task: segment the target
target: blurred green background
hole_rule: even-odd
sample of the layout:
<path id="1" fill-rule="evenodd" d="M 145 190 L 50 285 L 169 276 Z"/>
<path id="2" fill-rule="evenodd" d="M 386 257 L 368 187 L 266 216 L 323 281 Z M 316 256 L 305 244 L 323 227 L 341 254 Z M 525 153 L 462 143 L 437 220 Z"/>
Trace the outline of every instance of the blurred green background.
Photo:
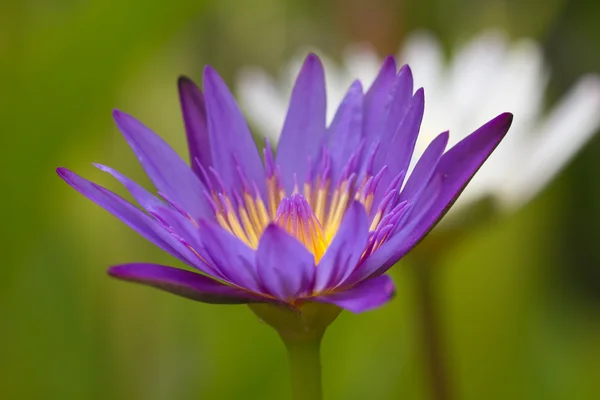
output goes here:
<path id="1" fill-rule="evenodd" d="M 92 161 L 110 165 L 145 183 L 149 183 L 111 121 L 111 109 L 116 107 L 136 115 L 185 155 L 185 140 L 176 91 L 176 78 L 183 73 L 199 81 L 203 65 L 210 63 L 230 82 L 239 66 L 258 65 L 274 72 L 302 45 L 314 45 L 337 57 L 346 43 L 369 40 L 381 54 L 395 53 L 405 34 L 419 27 L 435 31 L 448 46 L 491 25 L 504 28 L 514 37 L 530 36 L 540 40 L 553 73 L 548 100 L 552 104 L 581 73 L 600 71 L 600 3 L 591 1 L 375 0 L 286 1 L 32 0 L 0 4 L 0 115 L 2 123 L 2 277 L 0 281 L 0 399 L 288 399 L 289 383 L 284 348 L 273 331 L 242 306 L 211 306 L 188 301 L 158 291 L 109 279 L 104 270 L 111 264 L 142 261 L 179 265 L 118 221 L 68 187 L 54 174 L 56 166 L 66 166 L 115 190 L 115 183 L 92 166 Z M 453 246 L 435 272 L 434 288 L 450 383 L 456 399 L 600 399 L 600 135 L 589 144 L 551 186 L 518 213 L 480 223 Z M 388 306 L 359 316 L 344 312 L 325 337 L 323 353 L 326 399 L 427 399 L 432 391 L 424 372 L 413 273 L 402 263 L 392 271 L 399 293 Z"/>

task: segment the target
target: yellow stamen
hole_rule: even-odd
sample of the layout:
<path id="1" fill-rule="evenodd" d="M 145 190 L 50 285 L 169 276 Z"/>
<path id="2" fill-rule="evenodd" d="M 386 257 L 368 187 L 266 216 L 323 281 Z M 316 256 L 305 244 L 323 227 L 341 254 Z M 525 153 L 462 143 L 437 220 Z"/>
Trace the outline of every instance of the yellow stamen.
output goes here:
<path id="1" fill-rule="evenodd" d="M 258 234 L 253 227 L 251 222 L 245 209 L 240 207 L 239 212 L 242 224 L 245 232 L 247 236 L 250 243 L 250 246 L 254 248 L 258 247 Z"/>
<path id="2" fill-rule="evenodd" d="M 269 211 L 271 218 L 275 218 L 275 216 L 279 202 L 277 198 L 277 183 L 275 177 L 267 178 L 267 191 Z"/>
<path id="3" fill-rule="evenodd" d="M 217 213 L 216 216 L 217 221 L 219 224 L 220 225 L 230 233 L 233 234 L 233 232 L 230 227 L 229 224 L 222 213 Z"/>
<path id="4" fill-rule="evenodd" d="M 332 240 L 340 225 L 344 215 L 346 209 L 349 202 L 349 197 L 348 193 L 343 193 L 340 197 L 335 210 L 330 212 L 326 230 L 326 237 L 328 241 Z"/>
<path id="5" fill-rule="evenodd" d="M 382 215 L 381 211 L 378 211 L 374 217 L 370 226 L 369 230 L 371 231 L 375 230 L 381 219 Z"/>
<path id="6" fill-rule="evenodd" d="M 260 233 L 264 227 L 260 219 L 255 202 L 251 195 L 248 193 L 244 193 L 244 202 L 251 225 L 253 229 L 256 233 Z"/>
<path id="7" fill-rule="evenodd" d="M 312 189 L 310 184 L 309 183 L 305 183 L 304 186 L 304 196 L 307 200 L 309 204 L 313 204 L 312 193 L 311 189 Z"/>
<path id="8" fill-rule="evenodd" d="M 368 194 L 365 199 L 364 198 L 363 204 L 368 215 L 370 213 L 373 202 L 374 196 L 373 194 Z"/>
<path id="9" fill-rule="evenodd" d="M 322 257 L 326 250 L 328 243 L 323 236 L 322 230 L 318 223 L 318 221 L 314 221 L 314 223 L 310 225 L 309 232 L 313 251 L 312 251 L 315 257 L 315 262 L 316 260 L 317 264 Z"/>
<path id="10" fill-rule="evenodd" d="M 329 183 L 326 183 L 324 187 L 317 189 L 316 203 L 314 207 L 314 211 L 316 216 L 319 221 L 324 221 L 325 217 L 326 200 L 328 192 Z"/>
<path id="11" fill-rule="evenodd" d="M 251 244 L 247 236 L 238 219 L 236 214 L 232 211 L 230 211 L 227 215 L 229 223 L 232 229 L 234 235 L 241 239 L 243 242 L 249 246 L 251 246 Z"/>
<path id="12" fill-rule="evenodd" d="M 265 205 L 262 200 L 262 199 L 258 198 L 256 201 L 256 205 L 259 217 L 262 224 L 263 229 L 268 225 L 271 219 L 269 218 Z"/>
<path id="13" fill-rule="evenodd" d="M 281 227 L 299 240 L 314 256 L 317 264 L 338 231 L 351 199 L 362 202 L 368 214 L 373 204 L 373 193 L 365 193 L 364 186 L 368 180 L 363 177 L 361 186 L 357 188 L 352 179 L 344 180 L 332 193 L 329 180 L 318 175 L 314 183 L 304 183 L 302 190 L 304 196 L 298 193 L 298 188 L 296 184 L 290 198 L 285 198 L 286 194 L 275 176 L 271 176 L 266 181 L 266 203 L 259 195 L 255 197 L 249 192 L 242 193 L 241 202 L 234 207 L 232 202 L 226 194 L 211 193 L 216 206 L 216 220 L 222 227 L 252 248 L 257 248 L 265 228 L 274 221 Z M 383 217 L 379 211 L 372 220 L 370 230 L 375 230 Z M 279 211 L 282 201 L 287 201 L 285 208 Z M 380 238 L 381 243 L 386 238 Z M 379 240 L 375 245 L 380 246 Z"/>

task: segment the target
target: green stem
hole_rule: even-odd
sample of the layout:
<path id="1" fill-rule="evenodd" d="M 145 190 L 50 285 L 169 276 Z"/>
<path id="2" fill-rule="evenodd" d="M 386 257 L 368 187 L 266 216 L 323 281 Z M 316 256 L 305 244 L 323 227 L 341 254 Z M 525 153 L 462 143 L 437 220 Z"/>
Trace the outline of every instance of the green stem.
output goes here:
<path id="1" fill-rule="evenodd" d="M 256 303 L 248 305 L 254 313 L 266 323 L 275 328 L 287 349 L 290 366 L 293 400 L 322 400 L 320 348 L 322 338 L 328 325 L 336 319 L 342 309 L 334 305 L 330 304 L 308 302 L 295 309 L 286 306 Z"/>
<path id="2" fill-rule="evenodd" d="M 320 353 L 321 336 L 315 338 L 297 339 L 283 338 L 288 352 L 293 397 L 293 400 L 322 400 L 321 370 Z"/>

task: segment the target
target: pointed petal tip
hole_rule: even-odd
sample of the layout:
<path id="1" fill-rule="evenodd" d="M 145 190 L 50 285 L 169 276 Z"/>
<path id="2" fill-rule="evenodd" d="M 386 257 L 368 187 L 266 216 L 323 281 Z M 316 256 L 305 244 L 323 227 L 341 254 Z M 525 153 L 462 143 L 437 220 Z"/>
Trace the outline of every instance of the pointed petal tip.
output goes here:
<path id="1" fill-rule="evenodd" d="M 71 171 L 64 167 L 57 167 L 56 170 L 57 174 L 63 179 L 66 180 Z"/>
<path id="2" fill-rule="evenodd" d="M 300 241 L 281 227 L 274 222 L 271 222 L 264 230 L 261 235 L 259 239 L 259 249 L 263 245 L 269 243 L 287 241 L 285 240 L 291 239 L 298 244 L 303 248 L 305 248 Z M 305 251 L 308 253 L 308 250 Z"/>
<path id="3" fill-rule="evenodd" d="M 409 64 L 403 64 L 401 68 L 400 68 L 398 73 L 400 74 L 404 73 L 405 74 L 410 74 L 408 75 L 412 76 L 412 70 Z"/>
<path id="4" fill-rule="evenodd" d="M 115 108 L 112 112 L 113 119 L 121 131 L 124 135 L 128 135 L 127 129 L 124 129 L 124 126 L 132 121 L 139 123 L 133 116 L 125 112 Z"/>
<path id="5" fill-rule="evenodd" d="M 215 85 L 214 81 L 223 81 L 219 74 L 218 73 L 214 68 L 209 65 L 205 65 L 203 69 L 202 78 L 202 82 L 204 86 L 205 92 L 208 86 L 212 84 Z"/>
<path id="6" fill-rule="evenodd" d="M 271 237 L 283 233 L 287 234 L 287 232 L 281 228 L 275 223 L 271 222 L 264 230 L 261 235 L 258 241 L 262 241 L 263 239 Z"/>
<path id="7" fill-rule="evenodd" d="M 309 62 L 314 63 L 314 62 L 321 63 L 321 61 L 319 57 L 316 53 L 312 52 L 309 52 L 306 57 L 305 59 L 305 63 Z"/>
<path id="8" fill-rule="evenodd" d="M 358 79 L 355 79 L 350 86 L 349 91 L 350 92 L 359 93 L 357 92 L 363 93 L 363 86 L 362 82 Z"/>
<path id="9" fill-rule="evenodd" d="M 388 67 L 391 65 L 393 65 L 395 69 L 396 67 L 396 59 L 394 55 L 389 55 L 385 57 L 382 63 L 382 66 Z"/>
<path id="10" fill-rule="evenodd" d="M 319 57 L 319 56 L 312 52 L 309 52 L 304 60 L 301 73 L 305 70 L 311 70 L 316 69 L 321 72 L 324 68 L 322 62 Z"/>
<path id="11" fill-rule="evenodd" d="M 179 75 L 177 81 L 180 86 L 184 84 L 193 83 L 193 80 L 187 76 L 185 75 Z"/>
<path id="12" fill-rule="evenodd" d="M 411 107 L 413 106 L 417 106 L 420 110 L 421 116 L 423 115 L 425 103 L 425 97 L 424 88 L 420 87 L 416 91 L 413 95 L 413 97 Z"/>
<path id="13" fill-rule="evenodd" d="M 112 277 L 124 280 L 128 280 L 136 278 L 139 273 L 143 268 L 144 264 L 138 264 L 132 263 L 134 264 L 124 264 L 116 265 L 112 266 L 107 269 L 107 274 Z"/>
<path id="14" fill-rule="evenodd" d="M 360 201 L 356 200 L 352 200 L 352 201 L 349 207 L 348 206 L 348 211 L 352 210 L 352 212 L 364 212 L 366 216 L 366 210 L 364 206 Z"/>
<path id="15" fill-rule="evenodd" d="M 186 90 L 187 89 L 196 89 L 200 90 L 196 83 L 195 84 L 194 80 L 185 75 L 180 75 L 177 80 L 177 83 L 179 91 L 182 92 Z"/>
<path id="16" fill-rule="evenodd" d="M 203 74 L 207 73 L 211 73 L 216 71 L 214 69 L 211 65 L 207 64 L 203 66 Z"/>
<path id="17" fill-rule="evenodd" d="M 507 133 L 509 129 L 512 124 L 514 116 L 511 112 L 505 112 L 500 114 L 496 117 L 489 121 L 486 125 L 493 125 L 496 131 L 503 136 Z"/>
<path id="18" fill-rule="evenodd" d="M 508 112 L 504 112 L 497 117 L 506 120 L 507 123 L 511 124 L 513 120 L 514 116 L 512 113 Z"/>
<path id="19" fill-rule="evenodd" d="M 400 78 L 402 77 L 410 82 L 414 83 L 414 78 L 411 67 L 407 64 L 404 64 L 399 70 L 396 77 Z"/>
<path id="20" fill-rule="evenodd" d="M 139 126 L 143 124 L 134 117 L 127 113 L 115 108 L 112 113 L 115 123 L 128 142 L 134 134 L 133 132 L 137 130 Z"/>
<path id="21" fill-rule="evenodd" d="M 120 278 L 123 275 L 127 275 L 127 270 L 121 265 L 116 265 L 118 266 L 113 266 L 108 268 L 107 270 L 107 274 L 111 276 L 116 278 Z"/>
<path id="22" fill-rule="evenodd" d="M 203 83 L 207 78 L 211 79 L 214 79 L 216 75 L 216 77 L 220 78 L 220 76 L 218 72 L 210 65 L 205 65 L 203 69 L 203 75 L 202 73 L 203 79 Z"/>
<path id="23" fill-rule="evenodd" d="M 439 140 L 443 140 L 445 142 L 445 146 L 443 147 L 447 146 L 447 144 L 449 140 L 450 134 L 449 130 L 446 130 L 438 135 L 438 137 L 443 138 Z"/>
<path id="24" fill-rule="evenodd" d="M 78 175 L 74 172 L 64 167 L 57 167 L 56 171 L 59 177 L 65 181 L 68 184 L 78 190 L 79 184 L 79 180 L 83 179 Z M 95 185 L 93 182 L 91 183 Z"/>
<path id="25" fill-rule="evenodd" d="M 128 114 L 116 108 L 112 110 L 112 115 L 115 120 L 127 117 L 129 116 Z"/>

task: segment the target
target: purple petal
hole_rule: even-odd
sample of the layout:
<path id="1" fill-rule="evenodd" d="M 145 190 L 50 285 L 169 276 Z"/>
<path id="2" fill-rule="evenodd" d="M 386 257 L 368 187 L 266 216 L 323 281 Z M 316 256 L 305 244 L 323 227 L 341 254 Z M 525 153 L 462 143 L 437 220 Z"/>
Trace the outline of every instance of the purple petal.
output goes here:
<path id="1" fill-rule="evenodd" d="M 398 129 L 406 115 L 412 102 L 413 96 L 413 81 L 412 72 L 408 66 L 404 65 L 400 70 L 389 89 L 388 101 L 385 103 L 380 115 L 382 121 L 380 126 L 376 131 L 377 140 L 382 146 L 380 155 L 374 162 L 375 171 L 379 171 L 385 164 L 385 157 Z"/>
<path id="2" fill-rule="evenodd" d="M 217 304 L 241 304 L 264 301 L 265 300 L 237 288 L 226 285 L 202 275 L 188 271 L 161 265 L 140 263 L 113 266 L 107 272 L 112 276 L 122 280 L 140 283 L 166 291 L 182 297 L 206 303 Z"/>
<path id="3" fill-rule="evenodd" d="M 373 274 L 382 274 L 412 249 L 429 232 L 448 210 L 472 177 L 506 134 L 512 122 L 512 114 L 504 113 L 495 118 L 464 139 L 443 155 L 438 164 L 435 173 L 428 186 L 419 197 L 418 204 L 415 205 L 410 222 L 365 260 L 354 275 L 350 277 L 348 281 L 356 281 Z"/>
<path id="4" fill-rule="evenodd" d="M 424 93 L 421 87 L 412 98 L 403 118 L 401 123 L 398 125 L 394 134 L 389 140 L 382 139 L 382 149 L 381 158 L 386 161 L 382 164 L 387 166 L 388 172 L 384 174 L 379 184 L 375 196 L 374 204 L 378 204 L 385 190 L 394 178 L 399 174 L 407 170 L 413 153 L 415 144 L 418 136 L 424 110 Z M 404 111 L 398 110 L 398 114 Z"/>
<path id="5" fill-rule="evenodd" d="M 440 192 L 425 216 L 421 219 L 411 234 L 415 241 L 408 249 L 404 250 L 404 254 L 417 244 L 428 231 L 440 220 L 460 194 L 477 171 L 505 136 L 512 123 L 513 115 L 509 113 L 503 113 L 493 119 L 462 140 L 442 156 L 436 168 L 435 175 L 439 174 L 442 178 Z"/>
<path id="6" fill-rule="evenodd" d="M 138 184 L 124 175 L 110 167 L 97 163 L 93 165 L 101 170 L 110 174 L 120 182 L 130 193 L 142 208 L 148 211 L 152 211 L 158 207 L 165 206 L 165 203 Z"/>
<path id="7" fill-rule="evenodd" d="M 210 258 L 201 240 L 199 231 L 197 225 L 192 224 L 190 220 L 186 218 L 173 208 L 165 206 L 160 206 L 153 209 L 151 213 L 154 217 L 165 225 L 166 229 L 172 232 L 185 247 L 193 252 L 196 257 L 191 265 L 206 274 L 227 282 L 228 280 L 217 267 L 210 262 Z"/>
<path id="8" fill-rule="evenodd" d="M 190 157 L 190 163 L 192 168 L 198 177 L 202 180 L 203 176 L 198 163 L 207 170 L 212 164 L 208 132 L 206 110 L 204 97 L 201 91 L 198 87 L 191 79 L 181 76 L 178 81 L 179 96 L 186 132 Z"/>
<path id="9" fill-rule="evenodd" d="M 413 95 L 413 78 L 411 69 L 408 65 L 404 65 L 400 70 L 392 87 L 390 92 L 391 100 L 387 108 L 386 118 L 381 135 L 381 143 L 387 143 L 396 135 L 397 129 L 407 112 L 412 101 Z"/>
<path id="10" fill-rule="evenodd" d="M 198 231 L 194 223 L 189 216 L 184 215 L 179 211 L 170 206 L 127 177 L 110 167 L 99 164 L 94 164 L 99 169 L 110 174 L 123 184 L 136 201 L 150 214 L 161 223 L 168 230 L 172 231 L 188 249 L 191 247 L 197 252 L 201 251 L 202 246 L 199 240 Z M 197 264 L 193 264 L 206 273 L 206 265 L 196 257 Z"/>
<path id="11" fill-rule="evenodd" d="M 65 168 L 58 168 L 57 172 L 62 179 L 82 194 L 114 215 L 145 238 L 157 246 L 175 257 L 180 259 L 193 266 L 194 264 L 195 255 L 154 220 L 142 211 L 111 191 L 81 177 Z"/>
<path id="12" fill-rule="evenodd" d="M 173 236 L 177 237 L 184 246 L 186 254 L 190 255 L 189 250 L 194 249 L 195 254 L 201 252 L 202 248 L 199 238 L 197 229 L 189 216 L 184 215 L 170 207 L 161 200 L 149 192 L 138 184 L 112 168 L 99 164 L 94 164 L 99 169 L 110 174 L 123 184 L 138 203 L 142 207 L 163 225 L 167 231 L 171 231 Z M 194 254 L 195 257 L 190 258 L 189 262 L 203 272 L 213 274 L 215 270 L 200 258 Z"/>
<path id="13" fill-rule="evenodd" d="M 364 110 L 363 131 L 368 140 L 366 144 L 369 150 L 374 141 L 377 140 L 382 127 L 384 111 L 388 106 L 392 98 L 390 93 L 396 79 L 397 66 L 393 56 L 389 56 L 384 61 L 378 75 L 364 97 Z"/>
<path id="14" fill-rule="evenodd" d="M 316 273 L 315 291 L 317 292 L 334 288 L 344 281 L 353 271 L 366 247 L 369 234 L 369 223 L 367 215 L 364 208 L 361 203 L 355 201 L 351 204 L 346 213 L 334 238 L 319 263 Z"/>
<path id="15" fill-rule="evenodd" d="M 256 258 L 258 273 L 265 290 L 273 296 L 283 301 L 292 301 L 300 297 L 308 295 L 312 292 L 316 269 L 313 255 L 298 241 L 276 225 L 272 224 L 268 226 L 261 237 L 257 251 Z"/>
<path id="16" fill-rule="evenodd" d="M 359 81 L 355 81 L 350 87 L 347 93 L 339 107 L 328 131 L 328 148 L 331 155 L 332 182 L 337 182 L 341 171 L 350 158 L 360 145 L 362 139 L 363 95 L 362 86 Z"/>
<path id="17" fill-rule="evenodd" d="M 165 193 L 169 198 L 182 207 L 195 219 L 204 218 L 213 218 L 214 215 L 210 207 L 206 202 L 203 193 L 203 184 L 190 168 L 165 141 L 140 122 L 128 114 L 115 110 L 113 114 L 116 123 L 136 155 L 141 164 L 159 192 Z"/>
<path id="18" fill-rule="evenodd" d="M 405 215 L 403 224 L 390 232 L 390 237 L 374 252 L 364 259 L 354 272 L 344 283 L 344 285 L 351 285 L 373 276 L 381 275 L 406 254 L 410 248 L 413 248 L 415 239 L 413 231 L 421 219 L 431 208 L 441 190 L 441 176 L 437 175 L 432 178 L 430 183 L 422 192 L 414 205 L 413 203 Z"/>
<path id="19" fill-rule="evenodd" d="M 309 156 L 313 162 L 322 144 L 326 129 L 326 99 L 324 73 L 322 65 L 318 57 L 313 54 L 309 54 L 304 63 L 295 84 L 291 97 L 290 104 L 279 143 L 277 148 L 276 163 L 280 166 L 285 189 L 289 194 L 294 188 L 294 173 L 300 178 L 306 177 Z"/>
<path id="20" fill-rule="evenodd" d="M 370 310 L 379 307 L 392 299 L 395 293 L 395 289 L 394 284 L 390 277 L 386 275 L 381 275 L 376 277 L 366 280 L 347 290 L 324 296 L 317 297 L 311 300 L 320 302 L 331 303 L 348 310 L 354 313 L 358 313 Z"/>
<path id="21" fill-rule="evenodd" d="M 247 179 L 257 185 L 261 194 L 265 195 L 265 174 L 260 155 L 246 122 L 233 96 L 220 76 L 209 66 L 205 66 L 203 78 L 205 102 L 208 120 L 208 127 L 210 138 L 211 157 L 213 166 L 218 173 L 224 184 L 226 190 L 233 192 L 239 192 L 240 182 L 238 171 L 238 167 L 243 171 Z"/>
<path id="22" fill-rule="evenodd" d="M 228 281 L 240 287 L 256 292 L 261 292 L 256 267 L 254 250 L 249 247 L 236 237 L 215 224 L 201 221 L 199 225 L 199 235 L 204 248 L 203 256 L 208 258 L 208 263 L 216 267 L 219 273 Z"/>
<path id="23" fill-rule="evenodd" d="M 399 197 L 399 202 L 406 201 L 413 201 L 415 197 L 419 195 L 431 179 L 438 163 L 441 157 L 444 152 L 449 139 L 449 132 L 443 132 L 434 139 L 429 145 L 417 163 Z"/>

